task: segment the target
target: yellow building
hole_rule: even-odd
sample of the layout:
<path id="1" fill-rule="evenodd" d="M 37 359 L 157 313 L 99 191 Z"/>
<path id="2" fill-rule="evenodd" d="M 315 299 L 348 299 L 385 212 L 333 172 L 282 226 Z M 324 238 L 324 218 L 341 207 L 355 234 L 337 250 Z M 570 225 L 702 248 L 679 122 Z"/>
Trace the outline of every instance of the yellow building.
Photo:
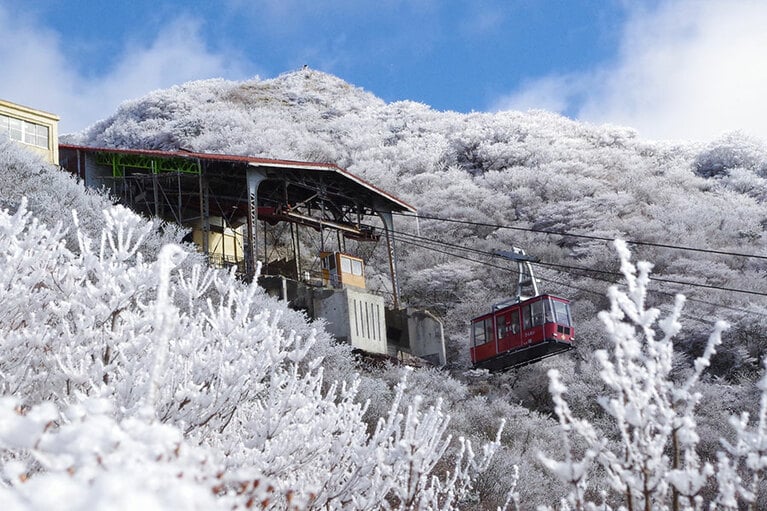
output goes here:
<path id="1" fill-rule="evenodd" d="M 365 289 L 366 285 L 364 274 L 364 264 L 363 259 L 339 252 L 321 252 L 320 255 L 322 266 L 323 284 L 338 288 L 349 286 Z"/>
<path id="2" fill-rule="evenodd" d="M 221 216 L 210 216 L 208 230 L 208 255 L 209 261 L 214 267 L 228 268 L 232 266 L 244 267 L 244 236 L 241 228 L 233 228 Z M 205 234 L 203 229 L 202 220 L 193 224 L 192 241 L 199 247 L 205 246 L 203 239 Z"/>
<path id="3" fill-rule="evenodd" d="M 18 142 L 41 155 L 49 162 L 55 164 L 59 164 L 58 133 L 58 125 L 59 117 L 53 114 L 5 101 L 0 100 L 0 138 L 8 138 Z"/>

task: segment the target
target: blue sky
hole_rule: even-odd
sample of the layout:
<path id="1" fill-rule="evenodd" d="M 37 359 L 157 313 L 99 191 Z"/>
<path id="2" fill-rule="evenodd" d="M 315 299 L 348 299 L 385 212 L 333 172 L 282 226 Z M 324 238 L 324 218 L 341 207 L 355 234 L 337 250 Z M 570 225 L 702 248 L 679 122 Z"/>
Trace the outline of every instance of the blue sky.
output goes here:
<path id="1" fill-rule="evenodd" d="M 767 100 L 762 97 L 767 89 L 767 70 L 762 53 L 767 46 L 767 2 L 759 0 L 411 0 L 266 0 L 176 1 L 0 0 L 0 74 L 0 98 L 59 113 L 63 132 L 82 129 L 113 112 L 122 101 L 189 80 L 217 77 L 239 80 L 258 76 L 264 80 L 306 65 L 333 74 L 388 101 L 415 100 L 440 110 L 479 111 L 543 108 L 589 122 L 632 126 L 645 138 L 711 140 L 728 131 L 742 130 L 767 140 Z"/>

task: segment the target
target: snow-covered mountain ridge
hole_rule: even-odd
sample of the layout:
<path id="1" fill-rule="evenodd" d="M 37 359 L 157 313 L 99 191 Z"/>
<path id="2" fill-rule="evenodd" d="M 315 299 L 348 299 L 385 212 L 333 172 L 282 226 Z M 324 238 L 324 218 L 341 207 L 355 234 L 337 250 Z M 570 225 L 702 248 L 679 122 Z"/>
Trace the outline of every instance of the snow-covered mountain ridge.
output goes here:
<path id="1" fill-rule="evenodd" d="M 767 198 L 767 151 L 761 142 L 733 133 L 707 146 L 644 141 L 630 128 L 588 125 L 543 111 L 458 114 L 435 111 L 425 105 L 406 101 L 387 104 L 380 99 L 333 76 L 311 70 L 301 70 L 272 79 L 241 82 L 210 80 L 187 83 L 124 103 L 114 115 L 79 134 L 66 137 L 70 142 L 107 147 L 178 149 L 335 163 L 402 196 L 424 210 L 436 210 L 431 195 L 421 193 L 432 183 L 421 174 L 436 175 L 440 181 L 468 186 L 467 173 L 486 196 L 483 202 L 497 205 L 488 213 L 499 220 L 551 221 L 556 214 L 538 210 L 546 202 L 548 207 L 580 205 L 580 209 L 618 210 L 622 217 L 631 212 L 624 210 L 663 202 L 671 197 L 656 196 L 661 189 L 686 189 L 688 199 L 700 205 L 714 201 L 761 203 Z M 563 228 L 579 223 L 599 228 L 599 219 L 571 219 Z M 720 177 L 716 182 L 695 178 Z M 523 192 L 534 187 L 532 198 Z M 661 229 L 653 237 L 662 238 Z"/>

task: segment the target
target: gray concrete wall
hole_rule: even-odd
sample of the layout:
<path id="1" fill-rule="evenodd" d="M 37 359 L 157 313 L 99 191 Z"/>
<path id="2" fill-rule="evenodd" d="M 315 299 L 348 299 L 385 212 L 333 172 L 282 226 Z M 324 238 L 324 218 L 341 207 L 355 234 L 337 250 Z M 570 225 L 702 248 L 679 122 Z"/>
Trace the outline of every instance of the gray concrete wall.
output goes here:
<path id="1" fill-rule="evenodd" d="M 405 309 L 387 309 L 386 313 L 387 329 L 388 327 L 389 354 L 398 358 L 402 358 L 404 354 L 412 355 L 426 360 L 435 365 L 446 365 L 446 352 L 444 342 L 444 335 L 442 322 L 427 311 L 410 308 Z"/>
<path id="2" fill-rule="evenodd" d="M 346 342 L 351 342 L 350 335 L 350 326 L 348 302 L 344 293 L 340 290 L 325 296 L 318 296 L 313 299 L 313 307 L 315 317 L 321 317 L 325 319 L 327 323 L 327 330 L 335 336 L 338 340 Z"/>
<path id="3" fill-rule="evenodd" d="M 408 331 L 411 353 L 436 365 L 446 365 L 446 355 L 443 326 L 442 322 L 427 311 L 408 308 L 407 311 L 408 327 Z"/>
<path id="4" fill-rule="evenodd" d="M 111 179 L 102 179 L 106 177 L 112 178 L 112 171 L 111 167 L 97 165 L 95 159 L 95 155 L 91 153 L 85 155 L 85 178 L 84 180 L 86 187 L 93 188 L 99 188 L 103 186 L 108 186 L 111 190 L 114 186 L 114 181 Z"/>
<path id="5" fill-rule="evenodd" d="M 350 288 L 343 289 L 350 311 L 349 318 L 351 344 L 355 347 L 369 352 L 387 354 L 387 346 L 385 312 L 385 303 L 383 297 Z"/>

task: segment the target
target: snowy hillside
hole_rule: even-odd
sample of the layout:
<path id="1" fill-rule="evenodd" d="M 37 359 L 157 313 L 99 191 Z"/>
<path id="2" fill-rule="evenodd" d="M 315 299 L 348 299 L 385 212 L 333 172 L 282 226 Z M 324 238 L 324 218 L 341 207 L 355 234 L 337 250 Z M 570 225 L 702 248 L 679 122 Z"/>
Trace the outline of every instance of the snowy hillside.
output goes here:
<path id="1" fill-rule="evenodd" d="M 700 509 L 712 502 L 721 509 L 763 505 L 767 490 L 762 480 L 765 425 L 736 414 L 767 414 L 762 364 L 767 346 L 766 258 L 764 231 L 767 221 L 767 150 L 761 142 L 733 133 L 703 146 L 646 141 L 629 128 L 587 125 L 545 112 L 443 113 L 413 102 L 387 103 L 335 77 L 307 69 L 269 80 L 192 82 L 126 102 L 114 115 L 66 141 L 108 147 L 183 149 L 336 163 L 414 205 L 423 218 L 396 217 L 404 301 L 430 309 L 445 319 L 452 357 L 450 370 L 367 367 L 296 312 L 225 273 L 205 270 L 190 249 L 175 245 L 184 233 L 148 223 L 4 142 L 0 142 L 1 197 L 0 246 L 3 309 L 0 313 L 0 499 L 14 509 L 45 509 L 66 500 L 72 509 L 104 508 L 211 509 L 494 509 L 498 508 L 598 509 Z M 519 246 L 541 261 L 536 267 L 544 289 L 573 300 L 578 351 L 498 376 L 467 370 L 467 320 L 513 292 L 515 274 L 489 252 Z M 653 244 L 616 246 L 606 240 L 616 237 Z M 689 296 L 684 309 L 675 292 Z M 387 264 L 373 256 L 371 268 Z"/>
<path id="2" fill-rule="evenodd" d="M 472 493 L 472 481 L 487 465 L 498 443 L 487 443 L 476 457 L 468 441 L 452 442 L 446 430 L 449 419 L 440 403 L 420 405 L 420 399 L 405 399 L 406 377 L 390 388 L 378 388 L 377 400 L 385 402 L 379 415 L 367 416 L 373 405 L 366 397 L 376 385 L 356 374 L 349 348 L 334 343 L 319 324 L 312 325 L 257 286 L 240 283 L 233 273 L 205 268 L 189 249 L 171 242 L 174 234 L 120 206 L 112 207 L 104 197 L 87 194 L 67 174 L 24 153 L 14 142 L 0 141 L 0 174 L 20 189 L 6 189 L 6 209 L 0 212 L 0 462 L 0 503 L 8 510 L 67 509 L 243 509 L 371 509 L 386 501 L 399 508 L 452 509 Z M 60 197 L 85 214 L 70 213 L 69 229 L 43 222 L 60 218 L 40 205 L 44 184 L 61 186 Z M 102 207 L 100 228 L 95 227 L 91 207 Z M 449 474 L 435 465 L 449 463 Z"/>
<path id="3" fill-rule="evenodd" d="M 498 225 L 692 247 L 748 254 L 765 254 L 764 228 L 767 223 L 767 149 L 761 142 L 733 133 L 707 145 L 677 145 L 643 140 L 630 128 L 587 125 L 542 111 L 461 114 L 435 111 L 422 104 L 403 102 L 389 104 L 333 76 L 303 69 L 271 80 L 242 82 L 211 80 L 188 83 L 125 103 L 115 115 L 69 140 L 95 146 L 176 149 L 229 153 L 336 163 L 416 206 L 422 215 Z M 422 237 L 456 243 L 487 252 L 518 245 L 545 263 L 570 267 L 539 266 L 545 290 L 574 298 L 584 343 L 598 335 L 587 323 L 603 305 L 607 284 L 620 276 L 593 272 L 618 270 L 613 252 L 605 241 L 425 220 L 418 227 Z M 410 302 L 437 310 L 446 320 L 457 357 L 465 340 L 465 320 L 512 292 L 511 274 L 416 247 L 401 240 L 404 292 Z M 654 262 L 656 274 L 667 280 L 762 292 L 765 260 L 641 246 L 635 249 L 637 256 Z M 665 303 L 677 291 L 715 304 L 765 312 L 752 295 L 722 292 L 713 289 L 658 282 L 656 299 Z M 697 303 L 695 316 L 741 319 L 735 311 Z M 416 233 L 415 222 L 397 218 L 400 231 Z"/>

